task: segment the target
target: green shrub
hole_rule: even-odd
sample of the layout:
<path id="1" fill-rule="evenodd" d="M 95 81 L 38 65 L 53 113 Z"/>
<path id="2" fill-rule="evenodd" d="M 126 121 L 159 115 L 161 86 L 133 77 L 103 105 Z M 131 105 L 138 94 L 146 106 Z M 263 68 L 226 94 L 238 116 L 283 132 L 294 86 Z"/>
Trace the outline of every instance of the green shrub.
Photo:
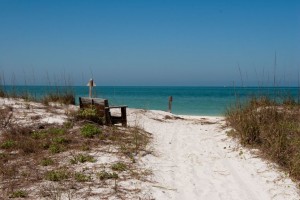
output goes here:
<path id="1" fill-rule="evenodd" d="M 87 144 L 83 144 L 80 148 L 82 151 L 89 151 L 91 149 Z"/>
<path id="2" fill-rule="evenodd" d="M 127 170 L 127 166 L 123 163 L 122 162 L 118 162 L 118 163 L 113 164 L 111 168 L 112 170 L 117 171 L 123 171 Z"/>
<path id="3" fill-rule="evenodd" d="M 79 163 L 92 162 L 96 162 L 96 160 L 92 157 L 94 156 L 80 154 L 75 156 L 70 160 L 71 164 L 77 164 L 79 161 Z"/>
<path id="4" fill-rule="evenodd" d="M 98 178 L 101 180 L 114 179 L 118 179 L 118 174 L 114 173 L 116 172 L 111 173 L 104 171 L 100 171 L 102 172 L 97 173 Z"/>
<path id="5" fill-rule="evenodd" d="M 63 125 L 65 129 L 69 129 L 73 127 L 74 126 L 73 122 L 67 121 L 66 123 L 65 121 Z"/>
<path id="6" fill-rule="evenodd" d="M 91 177 L 86 175 L 82 173 L 76 172 L 75 175 L 75 180 L 79 182 L 84 182 L 92 180 L 91 179 Z"/>
<path id="7" fill-rule="evenodd" d="M 87 108 L 79 110 L 78 115 L 77 113 L 77 118 L 80 119 L 82 119 L 92 121 L 99 124 L 103 124 L 103 119 L 98 111 L 95 107 L 90 107 L 92 108 Z"/>
<path id="8" fill-rule="evenodd" d="M 43 158 L 41 162 L 41 165 L 44 166 L 48 166 L 54 164 L 54 161 L 50 158 Z"/>
<path id="9" fill-rule="evenodd" d="M 10 198 L 26 198 L 28 195 L 26 191 L 22 190 L 16 190 L 18 191 L 14 191 L 9 197 Z"/>
<path id="10" fill-rule="evenodd" d="M 66 144 L 70 142 L 69 140 L 64 137 L 55 137 L 54 139 L 53 137 L 53 142 L 57 144 Z"/>
<path id="11" fill-rule="evenodd" d="M 5 161 L 6 159 L 7 161 L 8 155 L 4 153 L 0 153 L 0 161 Z"/>
<path id="12" fill-rule="evenodd" d="M 88 124 L 84 125 L 81 129 L 81 135 L 84 137 L 92 138 L 94 135 L 102 133 L 101 132 L 101 130 L 95 125 L 91 124 Z"/>
<path id="13" fill-rule="evenodd" d="M 49 151 L 54 154 L 62 152 L 64 150 L 63 147 L 58 144 L 51 144 L 49 147 Z"/>
<path id="14" fill-rule="evenodd" d="M 63 169 L 58 170 L 48 171 L 45 175 L 45 179 L 51 181 L 61 181 L 67 179 L 69 177 L 69 173 L 65 170 Z"/>
<path id="15" fill-rule="evenodd" d="M 42 139 L 47 137 L 47 132 L 43 131 L 35 131 L 31 133 L 31 137 L 34 139 Z"/>
<path id="16" fill-rule="evenodd" d="M 9 140 L 4 141 L 1 145 L 0 147 L 4 149 L 8 149 L 14 147 L 16 144 L 16 142 L 12 140 L 9 139 Z"/>
<path id="17" fill-rule="evenodd" d="M 46 131 L 49 133 L 55 135 L 64 135 L 66 132 L 66 130 L 62 128 L 50 128 Z"/>

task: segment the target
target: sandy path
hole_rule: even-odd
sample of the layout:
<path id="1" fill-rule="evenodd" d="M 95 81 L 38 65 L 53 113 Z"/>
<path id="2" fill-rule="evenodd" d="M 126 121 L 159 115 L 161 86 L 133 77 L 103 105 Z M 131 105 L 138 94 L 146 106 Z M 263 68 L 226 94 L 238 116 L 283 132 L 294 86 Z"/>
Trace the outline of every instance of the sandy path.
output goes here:
<path id="1" fill-rule="evenodd" d="M 155 182 L 150 184 L 149 190 L 156 199 L 176 199 L 180 200 L 205 199 L 215 200 L 220 199 L 225 200 L 242 199 L 257 200 L 272 199 L 276 200 L 281 199 L 297 200 L 300 199 L 296 185 L 282 174 L 275 170 L 273 165 L 261 160 L 247 150 L 240 147 L 231 139 L 226 136 L 226 131 L 220 128 L 224 121 L 222 117 L 205 117 L 205 119 L 198 117 L 184 117 L 184 119 L 171 119 L 165 120 L 166 113 L 158 111 L 149 111 L 131 110 L 129 113 L 129 123 L 133 124 L 137 123 L 154 136 L 154 148 L 158 155 L 154 156 L 146 156 L 143 161 L 145 165 L 153 170 Z"/>

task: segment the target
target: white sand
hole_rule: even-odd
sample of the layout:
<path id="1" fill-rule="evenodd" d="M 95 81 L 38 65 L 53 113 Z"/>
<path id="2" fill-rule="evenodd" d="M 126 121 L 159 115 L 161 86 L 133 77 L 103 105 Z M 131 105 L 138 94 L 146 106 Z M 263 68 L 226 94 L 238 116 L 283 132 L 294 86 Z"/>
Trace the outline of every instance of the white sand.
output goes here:
<path id="1" fill-rule="evenodd" d="M 129 122 L 132 126 L 137 123 L 147 131 L 153 134 L 154 140 L 153 146 L 157 156 L 149 155 L 142 158 L 142 163 L 147 167 L 153 170 L 153 183 L 150 183 L 147 189 L 155 199 L 166 199 L 191 200 L 195 199 L 224 200 L 251 200 L 277 200 L 281 199 L 298 200 L 300 199 L 299 191 L 295 183 L 277 169 L 275 165 L 261 159 L 254 152 L 239 146 L 237 142 L 227 136 L 226 131 L 222 127 L 225 123 L 223 117 L 202 117 L 180 116 L 185 119 L 163 119 L 167 115 L 174 116 L 161 111 L 153 111 L 129 110 Z"/>
<path id="2" fill-rule="evenodd" d="M 63 124 L 68 118 L 67 113 L 78 110 L 78 107 L 73 105 L 64 105 L 52 103 L 48 106 L 46 106 L 41 103 L 24 101 L 23 99 L 16 99 L 0 98 L 0 108 L 11 107 L 13 110 L 12 115 L 13 113 L 12 121 L 18 124 L 23 125 L 31 125 L 35 123 L 40 123 L 59 124 Z"/>

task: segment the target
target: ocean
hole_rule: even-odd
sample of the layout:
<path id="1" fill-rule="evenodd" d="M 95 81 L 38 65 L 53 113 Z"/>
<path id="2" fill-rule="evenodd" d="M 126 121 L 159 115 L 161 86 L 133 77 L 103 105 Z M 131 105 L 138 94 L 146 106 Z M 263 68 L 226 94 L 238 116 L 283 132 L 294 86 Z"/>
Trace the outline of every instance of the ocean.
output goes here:
<path id="1" fill-rule="evenodd" d="M 237 99 L 244 101 L 250 97 L 257 96 L 267 95 L 280 101 L 283 96 L 289 95 L 297 101 L 299 97 L 299 87 L 214 87 L 182 87 L 134 86 L 97 86 L 93 88 L 93 97 L 105 98 L 109 100 L 110 105 L 128 105 L 129 108 L 136 108 L 154 110 L 159 110 L 168 111 L 168 101 L 170 96 L 173 96 L 172 107 L 172 113 L 183 115 L 196 115 L 217 116 L 221 116 L 225 114 L 227 108 L 228 108 L 235 103 Z M 31 94 L 34 98 L 39 98 L 52 91 L 58 91 L 62 92 L 70 89 L 76 94 L 76 103 L 78 103 L 78 96 L 88 96 L 89 91 L 87 86 L 62 86 L 58 87 L 52 86 L 4 86 L 5 91 L 12 92 L 19 94 L 26 92 Z"/>

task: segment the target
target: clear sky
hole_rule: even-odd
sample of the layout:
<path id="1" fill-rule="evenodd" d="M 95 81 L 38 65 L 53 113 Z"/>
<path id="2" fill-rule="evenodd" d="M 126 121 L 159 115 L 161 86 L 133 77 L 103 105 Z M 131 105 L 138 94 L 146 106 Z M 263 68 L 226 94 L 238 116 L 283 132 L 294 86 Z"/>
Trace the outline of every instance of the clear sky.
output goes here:
<path id="1" fill-rule="evenodd" d="M 298 86 L 298 76 L 300 69 L 300 0 L 154 0 L 0 0 L 0 70 L 5 77 L 6 83 L 29 84 L 47 84 L 47 76 L 58 81 L 70 79 L 73 85 L 84 85 L 93 76 L 97 85 L 130 85 L 219 86 L 242 85 L 262 85 L 273 84 L 274 71 L 278 85 Z"/>

